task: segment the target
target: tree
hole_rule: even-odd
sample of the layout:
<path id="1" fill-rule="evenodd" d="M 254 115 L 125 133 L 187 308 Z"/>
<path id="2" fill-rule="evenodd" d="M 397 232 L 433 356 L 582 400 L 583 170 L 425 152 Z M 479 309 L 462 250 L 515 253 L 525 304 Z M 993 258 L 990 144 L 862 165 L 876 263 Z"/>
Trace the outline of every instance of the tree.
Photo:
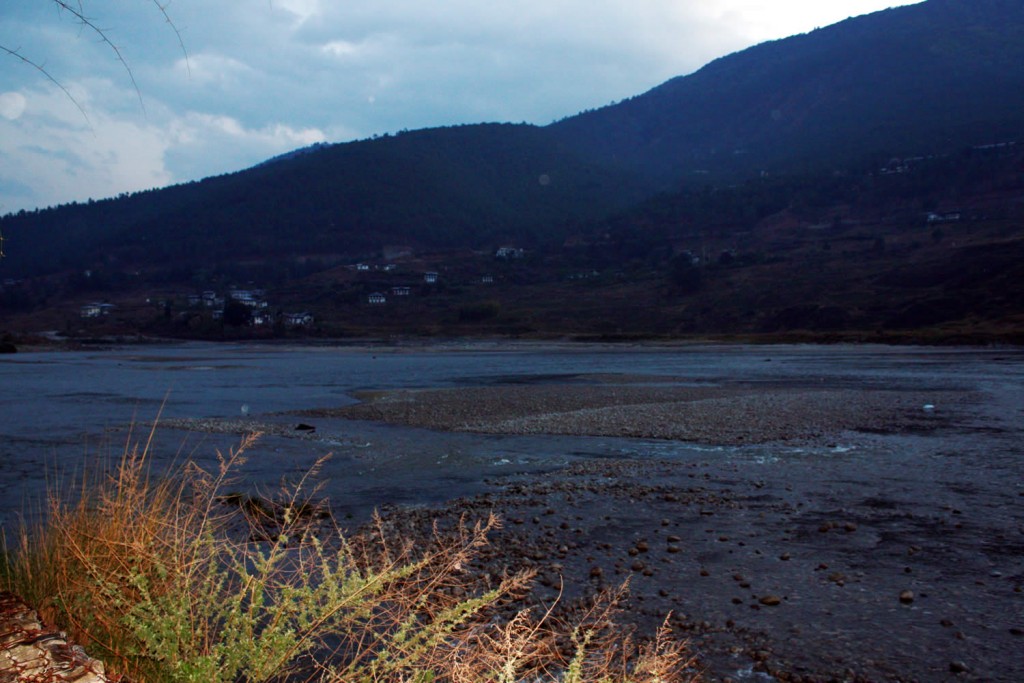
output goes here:
<path id="1" fill-rule="evenodd" d="M 245 304 L 229 296 L 225 302 L 223 313 L 223 320 L 226 325 L 237 327 L 248 325 L 251 320 L 252 313 L 250 308 Z"/>
<path id="2" fill-rule="evenodd" d="M 699 291 L 702 285 L 702 274 L 700 268 L 694 262 L 693 256 L 687 251 L 674 257 L 670 263 L 670 279 L 677 289 L 683 294 L 690 294 Z"/>

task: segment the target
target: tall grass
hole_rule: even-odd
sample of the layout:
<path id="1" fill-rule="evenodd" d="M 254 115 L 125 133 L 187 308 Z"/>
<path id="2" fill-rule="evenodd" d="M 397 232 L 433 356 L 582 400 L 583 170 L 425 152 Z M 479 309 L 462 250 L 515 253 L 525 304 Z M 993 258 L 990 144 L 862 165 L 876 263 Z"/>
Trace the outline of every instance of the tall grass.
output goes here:
<path id="1" fill-rule="evenodd" d="M 687 651 L 663 629 L 641 648 L 613 624 L 619 593 L 604 594 L 574 624 L 554 620 L 551 610 L 508 612 L 507 605 L 527 595 L 531 574 L 511 573 L 492 585 L 467 567 L 500 526 L 496 517 L 435 534 L 427 543 L 391 538 L 380 521 L 367 532 L 347 539 L 336 529 L 317 534 L 320 507 L 309 503 L 315 466 L 304 479 L 273 499 L 253 500 L 228 494 L 230 482 L 258 438 L 249 435 L 207 470 L 192 462 L 158 478 L 150 473 L 151 434 L 144 443 L 129 444 L 114 466 L 82 475 L 71 496 L 52 491 L 44 521 L 21 530 L 3 556 L 6 586 L 37 607 L 44 619 L 67 630 L 112 672 L 141 683 L 192 681 L 199 683 L 289 681 L 457 683 L 539 681 L 639 683 L 670 683 L 696 680 Z"/>

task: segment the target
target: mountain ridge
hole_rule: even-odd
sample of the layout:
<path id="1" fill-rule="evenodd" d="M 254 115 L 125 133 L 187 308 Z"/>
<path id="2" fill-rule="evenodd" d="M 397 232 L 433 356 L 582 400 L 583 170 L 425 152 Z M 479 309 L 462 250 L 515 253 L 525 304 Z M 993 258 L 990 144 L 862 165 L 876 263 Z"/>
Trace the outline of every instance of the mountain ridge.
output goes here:
<path id="1" fill-rule="evenodd" d="M 7 302 L 21 312 L 62 306 L 66 317 L 83 297 L 128 292 L 145 301 L 158 288 L 180 301 L 187 292 L 254 280 L 279 292 L 284 306 L 312 309 L 336 331 L 342 317 L 361 330 L 479 329 L 481 319 L 506 332 L 645 333 L 783 332 L 804 325 L 822 331 L 904 328 L 904 318 L 965 339 L 972 320 L 988 321 L 1005 338 L 1020 338 L 1024 314 L 1014 302 L 1020 273 L 1012 257 L 1024 247 L 1020 218 L 1024 197 L 1024 16 L 1024 4 L 998 0 L 926 0 L 736 52 L 631 99 L 542 127 L 523 124 L 478 124 L 421 130 L 295 151 L 237 173 L 134 195 L 0 217 L 8 258 L 0 261 L 0 279 L 25 282 L 0 293 L 0 313 Z M 384 323 L 365 305 L 367 297 L 393 285 L 406 292 L 426 270 L 446 272 L 451 283 L 420 290 L 421 297 Z M 390 244 L 406 255 L 394 275 L 356 275 L 346 266 L 379 260 Z M 531 255 L 496 264 L 493 254 L 500 245 Z M 177 331 L 169 303 L 156 329 Z M 788 269 L 800 264 L 801 286 L 787 284 Z M 497 283 L 493 300 L 479 287 L 482 282 Z M 986 300 L 989 287 L 1013 294 Z"/>
<path id="2" fill-rule="evenodd" d="M 595 159 L 614 159 L 632 169 L 644 169 L 661 178 L 679 182 L 694 171 L 709 171 L 715 180 L 760 171 L 805 170 L 860 161 L 866 153 L 886 151 L 893 156 L 934 153 L 1019 135 L 1024 115 L 1024 5 L 998 0 L 932 0 L 856 17 L 808 33 L 760 44 L 715 60 L 690 75 L 676 77 L 635 98 L 553 124 Z"/>

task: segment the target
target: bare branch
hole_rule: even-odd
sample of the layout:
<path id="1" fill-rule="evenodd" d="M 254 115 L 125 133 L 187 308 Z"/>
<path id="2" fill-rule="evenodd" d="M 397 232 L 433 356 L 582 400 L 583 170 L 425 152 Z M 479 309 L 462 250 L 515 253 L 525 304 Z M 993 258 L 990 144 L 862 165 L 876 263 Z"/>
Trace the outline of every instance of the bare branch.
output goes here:
<path id="1" fill-rule="evenodd" d="M 141 108 L 145 113 L 145 105 L 133 71 L 121 50 L 112 40 L 105 29 L 101 28 L 97 22 L 86 15 L 83 0 L 50 0 L 58 9 L 71 15 L 80 26 L 96 35 L 114 54 L 123 67 L 139 100 Z M 0 44 L 0 52 L 6 53 L 39 71 L 48 80 L 61 89 L 79 110 L 88 123 L 88 117 L 83 107 L 71 94 L 69 90 L 49 72 L 45 66 L 26 57 L 20 52 L 20 48 L 12 49 Z M 163 4 L 158 0 L 150 0 L 163 17 L 166 23 L 174 33 L 184 56 L 187 72 L 191 74 L 189 59 L 181 32 L 171 18 L 167 10 L 167 4 Z"/>
<path id="2" fill-rule="evenodd" d="M 190 62 L 188 54 L 181 32 L 171 18 L 167 11 L 167 7 L 170 3 L 162 4 L 157 0 L 152 1 L 164 18 L 165 22 L 171 29 L 174 32 L 185 60 L 185 64 L 187 72 L 191 76 Z"/>
<path id="3" fill-rule="evenodd" d="M 50 74 L 45 67 L 27 58 L 17 50 L 13 50 L 0 44 L 0 51 L 4 52 L 38 71 L 51 82 L 63 91 L 80 112 L 88 123 L 89 119 L 84 109 L 67 88 Z"/>
<path id="4" fill-rule="evenodd" d="M 120 49 L 110 39 L 105 30 L 101 28 L 84 14 L 84 9 L 79 0 L 77 9 L 64 0 L 51 0 L 60 8 L 72 15 L 82 26 L 92 31 L 115 55 L 125 70 L 138 97 L 141 106 L 144 112 L 145 107 L 140 90 L 135 79 L 134 74 Z"/>

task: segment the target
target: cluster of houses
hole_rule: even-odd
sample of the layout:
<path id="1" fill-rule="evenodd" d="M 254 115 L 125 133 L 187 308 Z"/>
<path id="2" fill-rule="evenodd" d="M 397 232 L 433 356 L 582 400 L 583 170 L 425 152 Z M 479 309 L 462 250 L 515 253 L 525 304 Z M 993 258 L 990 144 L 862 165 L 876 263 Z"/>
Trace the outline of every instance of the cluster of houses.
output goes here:
<path id="1" fill-rule="evenodd" d="M 381 265 L 375 264 L 358 263 L 347 267 L 358 272 L 382 271 L 380 272 L 393 272 L 398 269 L 396 265 L 390 263 Z"/>
<path id="2" fill-rule="evenodd" d="M 390 295 L 394 297 L 411 297 L 412 287 L 407 285 L 392 286 L 390 290 Z M 388 294 L 384 292 L 372 292 L 367 298 L 368 303 L 372 305 L 386 305 Z M 424 282 L 427 284 L 436 284 L 438 280 L 438 273 L 433 271 L 424 273 Z"/>
<path id="3" fill-rule="evenodd" d="M 495 258 L 502 259 L 522 259 L 525 255 L 525 249 L 509 246 L 502 246 L 497 249 L 495 253 Z"/>
<path id="4" fill-rule="evenodd" d="M 222 319 L 226 302 L 230 300 L 243 304 L 250 309 L 250 325 L 257 327 L 272 325 L 279 319 L 287 327 L 310 327 L 314 321 L 313 315 L 305 311 L 277 314 L 271 313 L 264 289 L 252 289 L 232 288 L 227 291 L 226 297 L 218 295 L 214 290 L 207 290 L 199 294 L 189 294 L 188 299 L 189 307 L 209 309 L 214 320 Z"/>
<path id="5" fill-rule="evenodd" d="M 368 294 L 366 299 L 369 304 L 377 306 L 386 304 L 389 297 L 410 297 L 412 287 L 404 285 L 391 287 L 390 291 L 376 291 Z M 501 246 L 494 251 L 494 258 L 501 260 L 511 260 L 524 258 L 526 251 L 522 248 L 511 246 Z M 397 269 L 396 265 L 391 263 L 383 264 L 371 264 L 360 262 L 347 267 L 357 272 L 392 272 Z M 435 271 L 428 271 L 423 273 L 423 283 L 430 285 L 438 283 L 440 275 Z M 487 274 L 480 276 L 479 283 L 484 284 L 493 284 L 495 280 L 493 275 Z"/>

